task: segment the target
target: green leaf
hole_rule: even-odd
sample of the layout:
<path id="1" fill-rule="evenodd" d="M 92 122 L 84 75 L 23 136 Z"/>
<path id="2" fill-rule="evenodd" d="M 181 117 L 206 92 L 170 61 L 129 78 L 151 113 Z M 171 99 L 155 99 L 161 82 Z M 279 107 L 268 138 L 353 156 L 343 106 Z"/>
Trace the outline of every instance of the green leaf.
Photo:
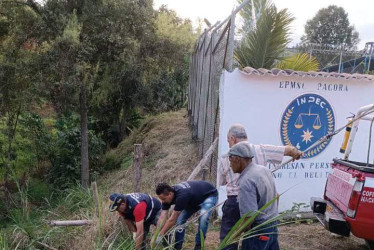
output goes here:
<path id="1" fill-rule="evenodd" d="M 288 11 L 287 9 L 283 9 L 278 12 L 274 5 L 266 7 L 258 20 L 257 25 L 255 30 L 244 34 L 244 37 L 239 45 L 234 52 L 234 56 L 240 67 L 267 68 L 272 68 L 277 60 L 282 59 L 282 55 L 287 45 L 290 41 L 290 24 L 294 19 Z"/>
<path id="2" fill-rule="evenodd" d="M 319 69 L 319 64 L 316 58 L 307 54 L 303 53 L 301 53 L 290 57 L 286 58 L 278 63 L 277 68 L 282 69 L 284 70 L 289 69 L 297 71 L 302 71 L 306 72 L 311 71 L 318 71 Z"/>
<path id="3" fill-rule="evenodd" d="M 278 195 L 268 202 L 262 207 L 259 210 L 255 211 L 250 211 L 242 217 L 240 219 L 235 225 L 229 232 L 223 240 L 218 247 L 218 249 L 222 249 L 230 245 L 239 241 L 241 240 L 239 239 L 238 239 L 243 232 L 247 229 L 249 225 L 253 223 L 259 214 L 261 213 L 275 202 L 276 202 L 279 197 L 279 195 Z M 273 218 L 266 223 L 267 224 L 273 222 Z M 250 232 L 252 229 L 248 231 Z"/>

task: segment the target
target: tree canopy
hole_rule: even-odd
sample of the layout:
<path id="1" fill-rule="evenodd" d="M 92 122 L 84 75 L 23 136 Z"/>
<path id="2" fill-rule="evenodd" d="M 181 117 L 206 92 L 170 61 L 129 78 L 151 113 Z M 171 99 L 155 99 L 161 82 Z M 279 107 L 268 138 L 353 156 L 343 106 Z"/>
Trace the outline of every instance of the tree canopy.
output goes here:
<path id="1" fill-rule="evenodd" d="M 348 13 L 341 7 L 333 5 L 320 9 L 314 17 L 310 20 L 308 20 L 305 26 L 305 34 L 302 38 L 303 43 L 314 43 L 328 46 L 332 48 L 340 47 L 350 49 L 354 48 L 359 42 L 359 35 L 354 26 L 350 24 L 348 17 Z"/>
<path id="2" fill-rule="evenodd" d="M 65 177 L 58 176 L 64 167 L 76 171 L 83 160 L 96 164 L 96 154 L 87 154 L 93 147 L 101 148 L 101 143 L 97 140 L 103 140 L 108 148 L 114 147 L 139 124 L 139 120 L 143 115 L 180 108 L 186 103 L 189 56 L 197 36 L 193 29 L 190 21 L 178 17 L 176 13 L 163 6 L 158 10 L 153 10 L 153 0 L 95 0 L 77 1 L 47 0 L 42 3 L 32 0 L 0 1 L 0 114 L 0 126 L 0 181 L 8 176 L 12 169 L 18 168 L 17 137 L 21 129 L 33 129 L 26 123 L 20 125 L 19 120 L 23 120 L 27 116 L 43 123 L 46 117 L 42 117 L 41 107 L 53 107 L 53 123 L 49 125 L 51 129 L 50 141 L 59 145 L 54 153 L 52 145 L 50 154 L 44 160 L 48 162 L 54 177 L 63 183 Z M 70 151 L 73 136 L 82 136 L 78 150 L 84 147 L 85 154 L 69 159 L 60 159 L 63 150 Z M 58 122 L 62 123 L 74 120 L 74 128 L 68 133 L 65 126 L 57 126 Z M 82 127 L 76 130 L 78 116 Z M 48 134 L 49 129 L 40 129 Z M 29 140 L 37 140 L 36 135 Z M 28 163 L 31 169 L 34 163 Z M 52 168 L 60 169 L 56 173 Z M 98 166 L 91 166 L 96 171 Z"/>

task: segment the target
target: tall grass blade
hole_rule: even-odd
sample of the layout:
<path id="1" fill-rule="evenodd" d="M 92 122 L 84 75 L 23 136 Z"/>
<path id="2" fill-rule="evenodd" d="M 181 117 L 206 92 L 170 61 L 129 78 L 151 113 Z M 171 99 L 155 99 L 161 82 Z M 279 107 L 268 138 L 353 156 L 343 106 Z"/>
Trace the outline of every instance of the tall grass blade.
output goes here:
<path id="1" fill-rule="evenodd" d="M 233 243 L 235 243 L 243 232 L 247 229 L 250 224 L 252 224 L 259 214 L 274 203 L 279 197 L 279 195 L 275 197 L 258 210 L 256 211 L 250 211 L 241 218 L 229 232 L 224 239 L 220 244 L 217 249 L 222 249 Z"/>
<path id="2" fill-rule="evenodd" d="M 200 234 L 201 248 L 203 250 L 205 249 L 205 240 L 204 235 L 202 230 L 200 230 Z"/>

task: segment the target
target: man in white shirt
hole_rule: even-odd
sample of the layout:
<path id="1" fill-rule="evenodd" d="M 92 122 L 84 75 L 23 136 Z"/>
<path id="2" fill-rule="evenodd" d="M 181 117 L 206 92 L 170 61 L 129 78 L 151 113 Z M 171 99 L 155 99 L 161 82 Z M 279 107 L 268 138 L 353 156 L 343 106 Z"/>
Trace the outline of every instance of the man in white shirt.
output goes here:
<path id="1" fill-rule="evenodd" d="M 230 167 L 229 156 L 224 156 L 219 158 L 218 169 L 218 185 L 226 185 L 227 199 L 222 207 L 223 213 L 220 234 L 220 240 L 222 241 L 231 229 L 240 218 L 240 212 L 237 198 L 238 194 L 238 179 L 240 174 L 234 173 Z M 282 163 L 283 156 L 289 156 L 297 160 L 302 156 L 302 152 L 295 147 L 287 145 L 288 146 L 258 145 L 249 144 L 254 155 L 253 162 L 256 164 L 265 166 L 269 163 L 278 164 Z M 242 141 L 248 141 L 247 135 L 244 127 L 240 124 L 235 124 L 230 127 L 227 135 L 227 139 L 230 148 L 234 145 Z M 233 244 L 225 248 L 225 250 L 230 250 L 237 249 L 237 244 Z"/>

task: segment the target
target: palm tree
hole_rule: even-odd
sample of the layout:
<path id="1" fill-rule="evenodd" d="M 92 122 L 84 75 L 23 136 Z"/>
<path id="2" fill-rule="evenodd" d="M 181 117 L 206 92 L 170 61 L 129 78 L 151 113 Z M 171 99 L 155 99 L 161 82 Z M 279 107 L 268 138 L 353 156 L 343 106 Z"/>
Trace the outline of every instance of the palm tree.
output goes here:
<path id="1" fill-rule="evenodd" d="M 274 4 L 267 3 L 257 21 L 256 26 L 252 31 L 247 31 L 243 34 L 243 38 L 240 44 L 236 49 L 234 53 L 235 58 L 240 67 L 245 67 L 247 66 L 255 68 L 270 68 L 274 66 L 277 61 L 282 59 L 282 55 L 287 45 L 290 41 L 290 24 L 294 19 L 287 9 L 283 9 L 278 11 Z M 243 29 L 244 32 L 247 29 Z"/>

